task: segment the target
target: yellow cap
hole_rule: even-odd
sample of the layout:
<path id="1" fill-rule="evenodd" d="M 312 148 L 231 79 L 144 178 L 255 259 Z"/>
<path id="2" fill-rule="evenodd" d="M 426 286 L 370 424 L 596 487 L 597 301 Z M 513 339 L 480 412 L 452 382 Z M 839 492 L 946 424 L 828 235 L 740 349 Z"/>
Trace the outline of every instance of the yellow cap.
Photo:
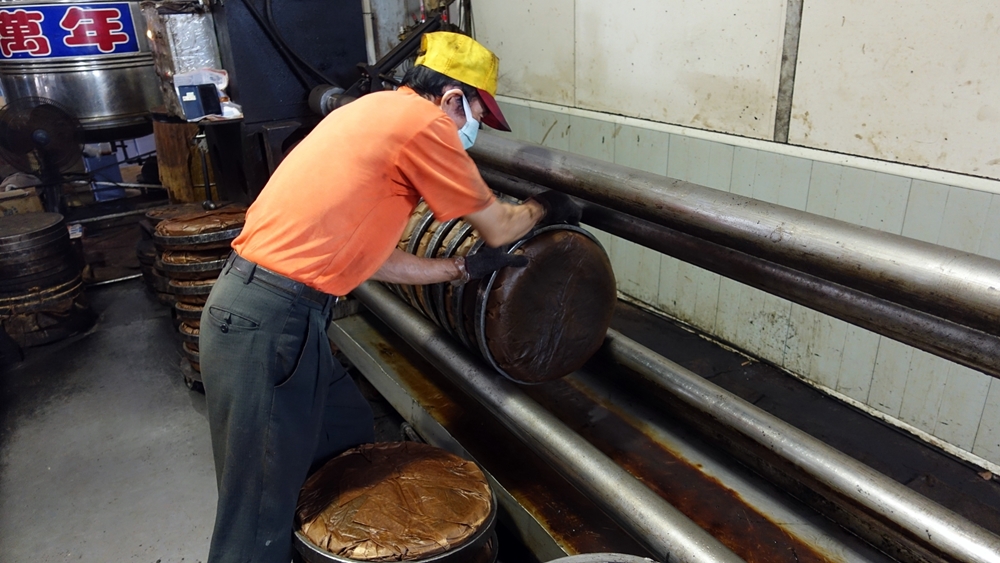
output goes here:
<path id="1" fill-rule="evenodd" d="M 477 89 L 489 112 L 483 119 L 484 123 L 496 129 L 511 131 L 494 98 L 496 93 L 499 62 L 498 57 L 472 38 L 462 34 L 447 32 L 435 32 L 422 35 L 420 54 L 415 61 L 415 65 L 424 66 Z"/>

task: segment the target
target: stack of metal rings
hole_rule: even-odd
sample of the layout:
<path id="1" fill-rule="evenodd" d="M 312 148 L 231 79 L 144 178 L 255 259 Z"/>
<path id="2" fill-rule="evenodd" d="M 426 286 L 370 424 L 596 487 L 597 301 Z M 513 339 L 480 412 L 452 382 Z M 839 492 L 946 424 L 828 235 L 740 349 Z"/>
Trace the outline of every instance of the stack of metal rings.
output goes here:
<path id="1" fill-rule="evenodd" d="M 173 291 L 169 285 L 170 279 L 164 271 L 159 268 L 159 251 L 152 239 L 156 226 L 162 221 L 202 212 L 204 210 L 201 203 L 187 203 L 159 207 L 146 212 L 144 220 L 140 222 L 143 238 L 137 243 L 136 252 L 143 278 L 147 286 L 160 303 L 173 308 L 176 301 Z"/>
<path id="2" fill-rule="evenodd" d="M 534 384 L 560 378 L 580 368 L 600 346 L 611 320 L 617 296 L 612 266 L 602 246 L 592 234 L 577 226 L 561 224 L 537 229 L 504 249 L 507 253 L 524 255 L 530 260 L 524 269 L 506 268 L 482 279 L 458 286 L 448 283 L 418 286 L 389 284 L 390 288 L 400 297 L 469 348 L 479 353 L 499 373 L 518 383 Z M 484 242 L 470 224 L 459 219 L 439 222 L 424 201 L 420 202 L 404 228 L 398 248 L 417 257 L 431 258 L 472 257 L 481 249 Z"/>
<path id="3" fill-rule="evenodd" d="M 211 290 L 229 255 L 232 242 L 241 232 L 245 218 L 246 207 L 238 205 L 227 205 L 213 210 L 191 213 L 162 220 L 156 225 L 152 239 L 157 251 L 155 268 L 167 278 L 167 290 L 173 298 L 173 314 L 180 338 L 187 369 L 182 369 L 185 382 L 190 388 L 201 390 L 199 339 L 201 312 Z"/>
<path id="4" fill-rule="evenodd" d="M 57 341 L 86 330 L 94 324 L 95 316 L 86 299 L 81 278 L 82 267 L 72 250 L 64 217 L 57 213 L 27 213 L 0 217 L 0 323 L 9 336 L 22 347 L 36 346 Z"/>

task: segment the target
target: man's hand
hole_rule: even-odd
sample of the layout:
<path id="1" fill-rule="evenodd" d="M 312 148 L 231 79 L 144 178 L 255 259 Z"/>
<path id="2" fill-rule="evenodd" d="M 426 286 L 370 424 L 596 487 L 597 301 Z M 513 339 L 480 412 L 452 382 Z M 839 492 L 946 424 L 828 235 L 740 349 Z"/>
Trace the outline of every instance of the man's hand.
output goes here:
<path id="1" fill-rule="evenodd" d="M 543 218 L 539 221 L 538 226 L 545 226 L 563 223 L 578 226 L 582 215 L 582 208 L 578 205 L 567 195 L 561 192 L 551 190 L 547 190 L 529 198 L 542 205 L 546 212 Z"/>
<path id="2" fill-rule="evenodd" d="M 505 267 L 515 267 L 520 268 L 526 266 L 529 261 L 526 256 L 515 254 L 508 254 L 503 249 L 486 246 L 482 246 L 475 254 L 465 257 L 465 269 L 470 279 L 481 279 L 496 271 Z"/>

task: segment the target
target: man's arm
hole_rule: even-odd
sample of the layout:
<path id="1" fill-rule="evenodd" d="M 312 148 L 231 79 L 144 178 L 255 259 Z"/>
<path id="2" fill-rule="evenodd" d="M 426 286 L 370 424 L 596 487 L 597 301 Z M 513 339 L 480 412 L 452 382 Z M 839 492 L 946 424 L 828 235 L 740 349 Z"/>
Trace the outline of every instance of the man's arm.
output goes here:
<path id="1" fill-rule="evenodd" d="M 496 247 L 516 241 L 525 235 L 542 219 L 546 212 L 544 207 L 536 201 L 531 200 L 519 205 L 514 205 L 497 200 L 484 209 L 470 214 L 464 217 L 479 233 L 487 245 Z"/>
<path id="2" fill-rule="evenodd" d="M 439 259 L 418 257 L 396 248 L 375 274 L 370 279 L 377 281 L 414 285 L 421 285 L 438 283 L 461 279 L 464 273 L 459 265 L 458 260 L 453 258 Z"/>
<path id="3" fill-rule="evenodd" d="M 510 254 L 500 249 L 483 246 L 472 256 L 436 259 L 418 257 L 395 248 L 389 258 L 370 279 L 377 281 L 414 285 L 421 285 L 451 281 L 467 282 L 474 279 L 481 279 L 495 271 L 508 267 L 523 268 L 528 262 L 526 257 L 516 253 Z"/>

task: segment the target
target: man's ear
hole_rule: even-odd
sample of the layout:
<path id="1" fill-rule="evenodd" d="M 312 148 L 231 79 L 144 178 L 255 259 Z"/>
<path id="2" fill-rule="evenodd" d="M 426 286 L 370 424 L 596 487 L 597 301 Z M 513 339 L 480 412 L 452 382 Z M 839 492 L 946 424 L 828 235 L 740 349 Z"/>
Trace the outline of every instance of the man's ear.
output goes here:
<path id="1" fill-rule="evenodd" d="M 454 88 L 443 93 L 441 100 L 441 106 L 443 110 L 455 122 L 458 127 L 464 126 L 466 119 L 462 100 L 463 94 L 460 89 Z"/>

